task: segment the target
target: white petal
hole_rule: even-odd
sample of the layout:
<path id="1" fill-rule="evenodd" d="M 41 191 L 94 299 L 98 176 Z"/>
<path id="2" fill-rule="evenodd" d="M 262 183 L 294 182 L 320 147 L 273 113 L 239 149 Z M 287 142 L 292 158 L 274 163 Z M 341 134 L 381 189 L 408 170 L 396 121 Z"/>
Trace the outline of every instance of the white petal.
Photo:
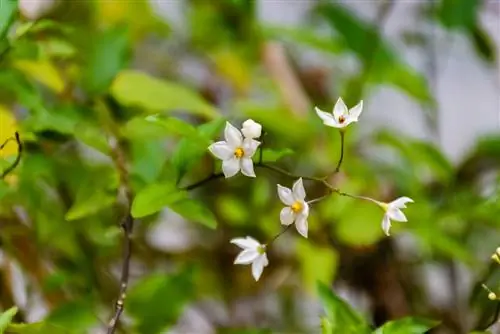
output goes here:
<path id="1" fill-rule="evenodd" d="M 256 177 L 254 170 L 253 162 L 251 158 L 250 158 L 245 157 L 240 160 L 241 166 L 241 171 L 243 175 L 250 177 Z"/>
<path id="2" fill-rule="evenodd" d="M 228 122 L 226 122 L 226 126 L 224 132 L 225 139 L 227 143 L 230 147 L 238 147 L 242 145 L 242 140 L 243 140 L 241 132 L 238 129 Z"/>
<path id="3" fill-rule="evenodd" d="M 262 254 L 263 259 L 264 257 L 264 267 L 267 266 L 268 266 L 269 262 L 267 256 L 267 255 L 265 252 L 264 254 Z"/>
<path id="4" fill-rule="evenodd" d="M 243 141 L 243 144 L 244 156 L 247 157 L 251 158 L 254 154 L 261 143 L 259 141 L 252 139 L 251 139 L 248 138 Z"/>
<path id="5" fill-rule="evenodd" d="M 309 206 L 305 201 L 303 202 L 302 203 L 303 208 L 301 213 L 300 214 L 305 216 L 307 218 L 309 214 Z"/>
<path id="6" fill-rule="evenodd" d="M 295 223 L 297 231 L 303 236 L 306 238 L 307 238 L 308 234 L 308 225 L 307 216 L 303 214 L 299 214 L 297 218 Z"/>
<path id="7" fill-rule="evenodd" d="M 239 254 L 234 261 L 234 264 L 249 264 L 253 262 L 258 258 L 260 254 L 259 253 L 256 249 L 246 249 L 239 253 Z"/>
<path id="8" fill-rule="evenodd" d="M 389 208 L 386 213 L 390 219 L 401 222 L 407 222 L 407 219 L 403 212 L 400 209 L 392 207 L 389 207 Z"/>
<path id="9" fill-rule="evenodd" d="M 328 113 L 320 110 L 319 108 L 315 107 L 315 110 L 317 114 L 322 120 L 325 125 L 335 127 L 338 125 L 336 120 L 331 113 Z"/>
<path id="10" fill-rule="evenodd" d="M 354 118 L 350 116 L 348 116 L 344 122 L 338 127 L 346 127 L 350 124 L 358 121 L 357 118 Z"/>
<path id="11" fill-rule="evenodd" d="M 363 101 L 361 100 L 357 105 L 350 109 L 349 114 L 349 116 L 357 121 L 358 121 L 358 117 L 359 117 L 362 111 L 363 105 Z"/>
<path id="12" fill-rule="evenodd" d="M 340 96 L 336 103 L 333 110 L 333 115 L 336 121 L 337 120 L 338 120 L 340 116 L 342 116 L 346 117 L 348 114 L 348 109 L 343 100 Z"/>
<path id="13" fill-rule="evenodd" d="M 294 198 L 292 192 L 289 188 L 282 186 L 278 184 L 277 187 L 278 195 L 281 201 L 286 205 L 291 206 L 294 202 Z"/>
<path id="14" fill-rule="evenodd" d="M 246 238 L 235 238 L 230 241 L 230 243 L 232 243 L 244 249 L 252 249 L 256 250 L 260 245 L 260 243 L 254 239 L 250 237 L 247 236 Z"/>
<path id="15" fill-rule="evenodd" d="M 263 256 L 259 256 L 252 264 L 252 275 L 254 278 L 257 282 L 262 274 L 264 267 L 267 262 L 267 258 L 266 258 Z"/>
<path id="16" fill-rule="evenodd" d="M 232 177 L 233 176 L 237 174 L 240 170 L 240 160 L 235 157 L 223 161 L 222 164 L 222 170 L 226 178 Z"/>
<path id="17" fill-rule="evenodd" d="M 286 207 L 282 209 L 280 213 L 280 218 L 281 224 L 285 225 L 289 225 L 293 223 L 295 218 L 295 215 L 290 207 Z"/>
<path id="18" fill-rule="evenodd" d="M 389 203 L 389 206 L 401 209 L 402 208 L 406 208 L 406 203 L 412 203 L 414 202 L 411 198 L 407 197 L 401 197 Z"/>
<path id="19" fill-rule="evenodd" d="M 306 196 L 305 190 L 303 184 L 302 178 L 299 178 L 293 185 L 292 191 L 295 200 L 304 201 Z"/>
<path id="20" fill-rule="evenodd" d="M 226 142 L 222 141 L 219 141 L 209 146 L 209 151 L 217 158 L 223 160 L 229 160 L 234 153 L 234 150 L 230 147 L 228 146 Z"/>
<path id="21" fill-rule="evenodd" d="M 384 232 L 388 237 L 390 234 L 389 229 L 390 231 L 391 223 L 389 217 L 387 214 L 385 214 L 382 221 L 382 228 Z"/>

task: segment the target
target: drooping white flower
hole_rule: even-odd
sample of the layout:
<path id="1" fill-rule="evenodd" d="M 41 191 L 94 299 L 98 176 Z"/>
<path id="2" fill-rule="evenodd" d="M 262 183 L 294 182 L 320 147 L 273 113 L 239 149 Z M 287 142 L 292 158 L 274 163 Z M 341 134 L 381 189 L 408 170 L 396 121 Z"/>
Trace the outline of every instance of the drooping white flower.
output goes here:
<path id="1" fill-rule="evenodd" d="M 262 125 L 256 122 L 251 119 L 247 119 L 242 125 L 242 132 L 245 137 L 245 138 L 249 138 L 254 139 L 261 137 Z"/>
<path id="2" fill-rule="evenodd" d="M 327 113 L 316 107 L 315 106 L 315 110 L 318 116 L 322 119 L 324 124 L 331 127 L 340 128 L 344 128 L 353 122 L 357 122 L 360 115 L 362 111 L 363 105 L 363 101 L 360 101 L 357 105 L 350 109 L 349 110 L 340 96 L 335 105 L 332 113 Z"/>
<path id="3" fill-rule="evenodd" d="M 384 209 L 385 213 L 382 222 L 382 228 L 385 234 L 388 236 L 390 235 L 389 231 L 391 226 L 391 219 L 400 222 L 408 222 L 405 214 L 400 210 L 406 208 L 406 203 L 412 203 L 414 202 L 411 198 L 407 197 L 401 197 L 389 203 L 380 202 L 376 201 L 377 204 Z"/>
<path id="4" fill-rule="evenodd" d="M 226 178 L 234 176 L 241 170 L 242 174 L 251 177 L 255 177 L 255 175 L 252 157 L 260 144 L 260 142 L 250 138 L 243 139 L 243 137 L 240 131 L 228 122 L 226 122 L 226 126 L 224 131 L 225 141 L 216 142 L 209 146 L 209 151 L 216 157 L 222 160 L 222 170 Z"/>
<path id="5" fill-rule="evenodd" d="M 305 200 L 306 195 L 302 180 L 300 177 L 293 185 L 292 189 L 277 184 L 277 189 L 280 200 L 287 206 L 280 211 L 280 220 L 283 225 L 289 225 L 295 222 L 296 230 L 303 236 L 307 238 L 308 234 L 308 223 L 307 219 L 309 214 L 309 206 Z"/>
<path id="6" fill-rule="evenodd" d="M 264 268 L 269 264 L 268 259 L 266 253 L 266 246 L 261 244 L 258 241 L 248 236 L 245 238 L 236 238 L 229 241 L 243 249 L 239 254 L 234 261 L 234 264 L 240 264 L 244 265 L 251 264 L 252 266 L 252 275 L 257 282 L 262 274 Z"/>

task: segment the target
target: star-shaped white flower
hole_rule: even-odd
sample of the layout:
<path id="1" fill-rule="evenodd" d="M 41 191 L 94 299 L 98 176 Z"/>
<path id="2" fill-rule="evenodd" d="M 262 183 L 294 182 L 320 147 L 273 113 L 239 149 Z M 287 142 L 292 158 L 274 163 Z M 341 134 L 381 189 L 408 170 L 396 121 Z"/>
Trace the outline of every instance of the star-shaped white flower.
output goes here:
<path id="1" fill-rule="evenodd" d="M 242 129 L 241 131 L 245 137 L 245 138 L 249 138 L 254 139 L 259 138 L 261 135 L 262 129 L 262 125 L 256 122 L 251 119 L 249 119 L 242 123 Z"/>
<path id="2" fill-rule="evenodd" d="M 331 127 L 340 128 L 344 128 L 353 122 L 357 122 L 360 115 L 362 111 L 363 105 L 363 101 L 360 101 L 357 105 L 350 109 L 349 110 L 340 96 L 335 105 L 332 113 L 327 113 L 316 107 L 315 106 L 315 110 L 318 116 L 322 119 L 324 124 Z"/>
<path id="3" fill-rule="evenodd" d="M 243 139 L 242 133 L 236 128 L 228 122 L 226 122 L 226 126 L 224 131 L 225 141 L 216 142 L 209 146 L 209 151 L 216 157 L 222 160 L 222 170 L 226 178 L 234 176 L 241 170 L 242 174 L 251 177 L 255 177 L 255 173 L 252 158 L 261 142 L 250 138 Z"/>
<path id="4" fill-rule="evenodd" d="M 307 238 L 308 234 L 308 223 L 307 219 L 309 214 L 309 207 L 305 199 L 306 195 L 302 180 L 300 177 L 293 185 L 292 189 L 282 186 L 278 184 L 277 187 L 278 195 L 281 201 L 287 206 L 280 211 L 280 220 L 283 225 L 289 225 L 295 222 L 296 230 L 303 236 Z"/>
<path id="5" fill-rule="evenodd" d="M 414 202 L 411 198 L 407 197 L 401 197 L 389 203 L 377 202 L 377 204 L 383 208 L 385 212 L 382 222 L 382 228 L 385 234 L 388 236 L 390 235 L 389 231 L 391 226 L 391 219 L 400 222 L 407 222 L 407 218 L 401 209 L 406 208 L 406 203 L 412 203 Z"/>
<path id="6" fill-rule="evenodd" d="M 245 238 L 236 238 L 229 241 L 243 249 L 239 254 L 234 261 L 234 264 L 240 264 L 244 265 L 251 264 L 252 266 L 252 275 L 257 282 L 262 274 L 264 268 L 269 264 L 268 259 L 266 253 L 266 246 L 261 244 L 258 241 L 248 236 Z"/>

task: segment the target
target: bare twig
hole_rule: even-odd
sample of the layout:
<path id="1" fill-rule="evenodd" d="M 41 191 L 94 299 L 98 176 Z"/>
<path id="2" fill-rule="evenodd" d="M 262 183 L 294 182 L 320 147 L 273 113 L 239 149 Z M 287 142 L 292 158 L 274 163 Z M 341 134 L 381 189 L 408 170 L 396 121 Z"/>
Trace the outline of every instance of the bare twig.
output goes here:
<path id="1" fill-rule="evenodd" d="M 20 139 L 18 131 L 17 133 L 16 131 L 14 137 L 10 137 L 0 146 L 0 150 L 4 148 L 7 144 L 9 142 L 12 140 L 15 140 L 17 144 L 17 155 L 15 161 L 7 168 L 3 171 L 1 175 L 1 179 L 3 179 L 17 167 L 21 160 L 21 158 L 23 150 L 23 145 Z"/>

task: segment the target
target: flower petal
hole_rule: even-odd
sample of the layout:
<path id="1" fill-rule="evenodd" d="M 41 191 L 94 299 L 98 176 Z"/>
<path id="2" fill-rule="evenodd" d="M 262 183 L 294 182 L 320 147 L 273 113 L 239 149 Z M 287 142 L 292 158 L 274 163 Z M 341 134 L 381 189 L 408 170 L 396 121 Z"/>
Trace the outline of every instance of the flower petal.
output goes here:
<path id="1" fill-rule="evenodd" d="M 320 110 L 319 108 L 315 107 L 315 110 L 317 114 L 322 120 L 325 125 L 335 127 L 338 125 L 336 120 L 331 113 L 328 113 Z"/>
<path id="2" fill-rule="evenodd" d="M 295 222 L 296 228 L 299 233 L 306 238 L 307 238 L 308 234 L 308 225 L 307 216 L 303 214 L 299 214 Z"/>
<path id="3" fill-rule="evenodd" d="M 389 208 L 386 213 L 390 219 L 401 222 L 407 222 L 407 219 L 403 212 L 399 209 L 394 207 L 389 207 Z"/>
<path id="4" fill-rule="evenodd" d="M 246 249 L 242 251 L 241 251 L 234 261 L 234 264 L 243 264 L 243 265 L 252 263 L 253 262 L 258 258 L 260 254 L 259 253 L 256 249 Z"/>
<path id="5" fill-rule="evenodd" d="M 291 206 L 294 202 L 294 198 L 292 192 L 292 190 L 286 187 L 282 186 L 278 184 L 277 187 L 278 195 L 281 201 L 286 205 Z"/>
<path id="6" fill-rule="evenodd" d="M 240 161 L 236 157 L 232 157 L 232 158 L 223 161 L 222 164 L 222 170 L 225 176 L 225 178 L 228 178 L 233 176 L 237 174 L 240 170 Z"/>
<path id="7" fill-rule="evenodd" d="M 263 259 L 264 257 L 264 267 L 269 265 L 269 261 L 268 260 L 267 255 L 265 252 L 264 254 L 262 254 Z"/>
<path id="8" fill-rule="evenodd" d="M 349 113 L 346 105 L 341 97 L 340 96 L 336 103 L 333 110 L 333 115 L 336 121 L 338 120 L 340 116 L 342 116 L 347 117 Z"/>
<path id="9" fill-rule="evenodd" d="M 393 201 L 388 204 L 392 207 L 399 208 L 399 209 L 406 208 L 406 203 L 411 203 L 415 202 L 410 198 L 405 196 L 404 197 L 400 197 Z"/>
<path id="10" fill-rule="evenodd" d="M 308 206 L 307 202 L 303 201 L 302 203 L 303 207 L 302 211 L 303 212 L 299 213 L 307 218 L 309 215 L 309 204 Z"/>
<path id="11" fill-rule="evenodd" d="M 295 200 L 304 201 L 306 196 L 306 193 L 303 184 L 302 178 L 299 178 L 293 185 L 292 191 Z"/>
<path id="12" fill-rule="evenodd" d="M 266 265 L 267 260 L 268 259 L 263 256 L 259 256 L 252 264 L 252 276 L 254 277 L 255 281 L 258 281 L 261 276 L 265 265 Z"/>
<path id="13" fill-rule="evenodd" d="M 388 237 L 390 234 L 389 229 L 390 231 L 391 224 L 389 216 L 386 214 L 385 214 L 382 221 L 382 228 L 384 232 Z"/>
<path id="14" fill-rule="evenodd" d="M 258 146 L 262 143 L 258 141 L 253 139 L 248 138 L 243 141 L 243 144 L 244 156 L 250 158 L 254 155 L 258 147 Z"/>
<path id="15" fill-rule="evenodd" d="M 285 225 L 289 225 L 293 223 L 295 219 L 295 215 L 291 209 L 290 207 L 286 207 L 282 209 L 280 213 L 280 218 L 281 224 Z"/>
<path id="16" fill-rule="evenodd" d="M 241 171 L 243 175 L 250 177 L 256 177 L 254 170 L 253 162 L 251 158 L 250 158 L 245 157 L 240 160 L 241 166 Z"/>
<path id="17" fill-rule="evenodd" d="M 219 141 L 209 146 L 209 151 L 217 158 L 221 160 L 229 160 L 234 153 L 234 150 L 230 147 L 228 146 L 226 142 L 222 141 Z"/>
<path id="18" fill-rule="evenodd" d="M 358 117 L 359 117 L 362 111 L 363 105 L 363 101 L 361 100 L 358 104 L 349 110 L 349 114 L 350 118 L 354 119 L 354 121 L 358 121 Z"/>
<path id="19" fill-rule="evenodd" d="M 238 129 L 228 122 L 226 122 L 226 126 L 224 132 L 225 139 L 228 145 L 235 148 L 241 146 L 242 144 L 242 140 L 243 140 L 241 132 Z"/>
<path id="20" fill-rule="evenodd" d="M 247 236 L 246 238 L 235 238 L 230 241 L 230 243 L 232 243 L 236 245 L 241 248 L 246 249 L 252 249 L 256 250 L 260 245 L 260 243 L 256 240 L 251 237 Z"/>

